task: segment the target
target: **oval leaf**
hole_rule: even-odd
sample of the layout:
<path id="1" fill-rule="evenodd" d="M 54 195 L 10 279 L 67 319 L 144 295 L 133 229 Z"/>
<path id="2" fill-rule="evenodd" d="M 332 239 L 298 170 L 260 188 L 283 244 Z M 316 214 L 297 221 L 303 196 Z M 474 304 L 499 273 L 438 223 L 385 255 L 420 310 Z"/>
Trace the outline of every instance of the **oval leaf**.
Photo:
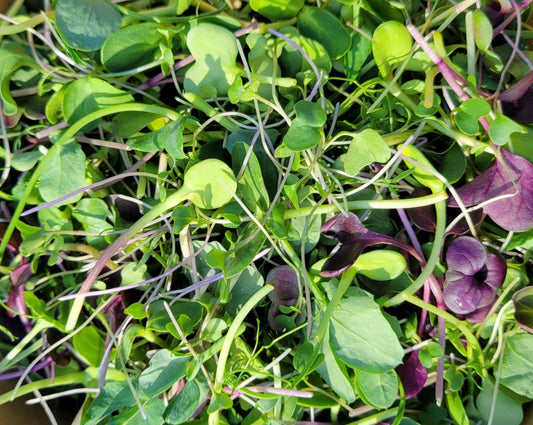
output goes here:
<path id="1" fill-rule="evenodd" d="M 396 21 L 387 21 L 378 26 L 374 32 L 373 36 L 372 47 L 373 54 L 380 73 L 384 76 L 388 75 L 392 70 L 394 65 L 406 59 L 411 51 L 412 43 L 411 37 L 406 27 L 402 24 Z"/>
<path id="2" fill-rule="evenodd" d="M 340 360 L 352 367 L 371 373 L 382 373 L 390 371 L 401 363 L 403 358 L 403 350 L 394 332 L 370 294 L 359 288 L 350 288 L 346 297 L 342 299 L 333 315 L 330 330 L 332 350 Z"/>
<path id="3" fill-rule="evenodd" d="M 517 322 L 522 328 L 531 333 L 533 333 L 533 287 L 529 286 L 529 287 L 524 288 L 514 294 L 512 299 L 514 305 L 515 311 L 514 315 Z"/>
<path id="4" fill-rule="evenodd" d="M 73 48 L 84 51 L 92 51 L 100 49 L 107 38 L 120 29 L 121 23 L 121 17 L 119 12 L 106 0 L 58 0 L 56 4 L 55 15 L 57 28 L 63 39 Z"/>
<path id="5" fill-rule="evenodd" d="M 251 9 L 273 21 L 290 19 L 297 15 L 299 11 L 304 5 L 304 0 L 250 0 L 249 4 Z"/>
<path id="6" fill-rule="evenodd" d="M 325 9 L 312 6 L 305 6 L 298 17 L 297 26 L 301 33 L 305 36 L 318 41 L 324 46 L 330 57 L 333 61 L 340 58 L 350 49 L 351 43 L 351 38 L 347 30 L 337 18 Z"/>
<path id="7" fill-rule="evenodd" d="M 355 383 L 358 394 L 364 401 L 366 403 L 376 408 L 381 409 L 387 408 L 393 404 L 398 393 L 398 377 L 394 371 L 379 374 L 366 372 L 358 370 L 356 373 Z"/>
<path id="8" fill-rule="evenodd" d="M 164 38 L 164 34 L 159 31 L 159 25 L 155 23 L 149 22 L 129 26 L 121 29 L 109 37 L 103 45 L 101 52 L 101 60 L 104 66 L 111 72 L 119 72 L 129 70 L 154 61 L 154 54 L 159 51 L 159 44 Z"/>

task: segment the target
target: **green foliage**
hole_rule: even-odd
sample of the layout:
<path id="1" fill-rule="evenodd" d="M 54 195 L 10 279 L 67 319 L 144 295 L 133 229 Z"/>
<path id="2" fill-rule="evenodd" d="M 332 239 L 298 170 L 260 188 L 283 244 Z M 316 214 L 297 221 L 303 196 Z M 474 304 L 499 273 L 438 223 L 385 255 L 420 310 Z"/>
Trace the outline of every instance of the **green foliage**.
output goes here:
<path id="1" fill-rule="evenodd" d="M 1 379 L 23 372 L 16 389 L 0 396 L 0 404 L 29 393 L 87 388 L 99 392 L 71 393 L 81 424 L 263 424 L 323 422 L 416 425 L 485 423 L 519 425 L 525 403 L 531 402 L 533 307 L 530 277 L 533 231 L 529 229 L 532 165 L 530 38 L 527 2 L 516 2 L 517 14 L 472 3 L 464 11 L 451 2 L 254 0 L 230 1 L 110 2 L 106 0 L 58 0 L 45 11 L 35 2 L 14 2 L 0 27 L 0 98 L 2 108 L 0 159 L 0 293 L 3 305 Z M 491 292 L 467 295 L 480 303 L 475 315 L 459 315 L 447 308 L 449 281 L 453 279 L 453 243 L 458 229 L 483 244 L 490 273 L 467 275 L 472 283 L 486 282 Z M 290 270 L 291 279 L 264 282 L 273 270 Z M 505 261 L 506 276 L 496 276 L 492 263 Z M 462 252 L 465 267 L 478 265 L 470 252 Z"/>
<path id="2" fill-rule="evenodd" d="M 121 17 L 119 13 L 111 3 L 105 0 L 94 0 L 90 1 L 80 0 L 57 0 L 55 7 L 55 15 L 57 27 L 62 37 L 67 44 L 73 48 L 84 51 L 92 51 L 99 50 L 104 42 L 114 33 L 120 29 L 121 23 Z"/>

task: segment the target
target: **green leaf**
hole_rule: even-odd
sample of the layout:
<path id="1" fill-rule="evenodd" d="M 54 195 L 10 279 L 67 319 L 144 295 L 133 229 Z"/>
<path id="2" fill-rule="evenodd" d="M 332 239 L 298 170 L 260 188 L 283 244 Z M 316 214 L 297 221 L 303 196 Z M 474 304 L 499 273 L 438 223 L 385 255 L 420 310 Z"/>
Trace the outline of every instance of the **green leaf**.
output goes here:
<path id="1" fill-rule="evenodd" d="M 108 83 L 100 79 L 87 76 L 83 78 L 78 79 L 69 84 L 64 96 L 63 103 L 63 114 L 68 123 L 72 124 L 94 111 L 101 109 L 108 106 L 126 103 L 135 101 L 133 96 L 126 92 L 115 88 Z"/>
<path id="2" fill-rule="evenodd" d="M 406 59 L 411 51 L 412 41 L 410 33 L 404 25 L 396 21 L 388 21 L 379 25 L 375 30 L 372 39 L 372 49 L 375 61 L 382 76 L 389 75 L 396 65 Z"/>
<path id="3" fill-rule="evenodd" d="M 354 265 L 357 269 L 357 272 L 371 279 L 379 281 L 388 281 L 397 277 L 405 271 L 406 267 L 406 262 L 404 256 L 399 252 L 388 250 L 375 250 L 373 251 L 365 252 L 358 257 Z"/>
<path id="4" fill-rule="evenodd" d="M 105 0 L 57 0 L 55 8 L 55 16 L 57 28 L 62 37 L 68 45 L 76 49 L 84 51 L 92 51 L 100 49 L 100 48 L 107 38 L 120 29 L 121 23 L 121 17 L 119 13 L 111 3 Z"/>
<path id="5" fill-rule="evenodd" d="M 457 425 L 469 425 L 469 419 L 459 393 L 456 391 L 450 391 L 446 393 L 446 404 L 451 417 Z"/>
<path id="6" fill-rule="evenodd" d="M 359 74 L 359 72 L 363 65 L 368 59 L 372 51 L 372 43 L 370 36 L 366 37 L 358 31 L 354 31 L 351 35 L 351 47 L 344 57 L 344 71 L 348 79 L 355 79 Z"/>
<path id="7" fill-rule="evenodd" d="M 523 410 L 520 402 L 511 396 L 507 394 L 499 387 L 494 395 L 495 389 L 494 384 L 488 379 L 483 379 L 483 387 L 476 400 L 476 407 L 484 420 L 487 421 L 492 414 L 492 425 L 521 425 L 523 418 Z"/>
<path id="8" fill-rule="evenodd" d="M 434 194 L 445 190 L 446 185 L 435 176 L 436 171 L 434 167 L 428 159 L 424 155 L 422 152 L 412 145 L 408 145 L 403 149 L 402 154 L 414 160 L 424 168 L 415 164 L 406 159 L 404 159 L 405 164 L 410 168 L 414 169 L 412 174 L 414 178 L 424 186 L 429 188 Z"/>
<path id="9" fill-rule="evenodd" d="M 122 411 L 117 415 L 112 416 L 106 425 L 146 425 L 147 421 L 139 408 L 136 404 Z M 142 405 L 145 416 L 153 423 L 163 423 L 164 421 L 162 417 L 165 407 L 165 402 L 160 398 L 147 399 L 149 400 L 143 400 Z"/>
<path id="10" fill-rule="evenodd" d="M 0 57 L 2 58 L 0 61 L 0 98 L 2 102 L 3 113 L 7 116 L 12 116 L 16 114 L 18 110 L 17 104 L 11 95 L 10 86 L 10 80 L 13 74 L 20 68 L 26 66 L 34 67 L 36 65 L 34 61 L 26 52 L 20 44 L 13 42 L 4 40 L 1 44 L 0 49 Z"/>
<path id="11" fill-rule="evenodd" d="M 15 170 L 23 172 L 28 171 L 34 166 L 43 155 L 39 150 L 33 150 L 33 151 L 17 153 L 12 157 L 11 161 L 11 165 Z"/>
<path id="12" fill-rule="evenodd" d="M 172 122 L 166 125 L 162 128 L 142 136 L 128 139 L 127 144 L 129 146 L 133 149 L 145 152 L 153 152 L 165 149 L 172 158 L 179 159 L 184 159 L 187 157 L 183 150 L 183 144 L 184 118 Z"/>
<path id="13" fill-rule="evenodd" d="M 529 286 L 520 290 L 514 294 L 512 299 L 514 306 L 515 311 L 514 314 L 515 319 L 520 326 L 528 332 L 533 333 L 533 287 Z"/>
<path id="14" fill-rule="evenodd" d="M 256 217 L 261 218 L 270 205 L 268 193 L 265 186 L 261 169 L 259 162 L 251 147 L 243 142 L 238 142 L 233 146 L 232 153 L 232 164 L 234 173 L 238 175 L 245 160 L 246 164 L 238 182 L 237 191 L 245 205 L 253 212 Z"/>
<path id="15" fill-rule="evenodd" d="M 284 146 L 293 151 L 301 151 L 315 147 L 320 143 L 324 136 L 322 129 L 321 129 L 301 123 L 297 118 L 295 118 L 283 139 Z"/>
<path id="16" fill-rule="evenodd" d="M 154 61 L 155 55 L 159 50 L 159 44 L 164 40 L 164 36 L 163 32 L 159 31 L 160 27 L 157 23 L 150 22 L 127 26 L 116 32 L 107 39 L 103 45 L 101 51 L 101 62 L 110 72 L 120 72 L 130 70 Z"/>
<path id="17" fill-rule="evenodd" d="M 379 133 L 372 129 L 366 129 L 361 132 L 354 135 L 344 158 L 344 168 L 347 173 L 356 176 L 365 167 L 375 162 L 382 163 L 386 162 L 391 156 L 388 145 Z"/>
<path id="18" fill-rule="evenodd" d="M 141 320 L 147 317 L 147 313 L 143 304 L 139 302 L 135 302 L 135 303 L 129 305 L 124 311 L 125 314 L 130 315 L 135 319 L 137 320 Z"/>
<path id="19" fill-rule="evenodd" d="M 106 381 L 106 382 L 99 392 L 95 399 L 91 402 L 85 417 L 84 425 L 96 425 L 102 421 L 106 417 L 118 409 L 130 406 L 135 404 L 135 399 L 130 387 L 126 381 Z"/>
<path id="20" fill-rule="evenodd" d="M 101 199 L 97 198 L 84 198 L 78 203 L 72 212 L 72 216 L 83 225 L 83 229 L 87 232 L 98 234 L 107 231 L 112 230 L 113 226 L 107 221 L 107 218 L 109 211 L 107 204 Z M 103 236 L 87 236 L 87 240 L 90 245 L 102 249 L 106 246 L 106 242 Z"/>
<path id="21" fill-rule="evenodd" d="M 231 297 L 226 307 L 226 311 L 233 317 L 234 317 L 250 297 L 256 293 L 264 284 L 264 278 L 257 270 L 250 266 L 243 270 L 234 284 L 231 290 Z"/>
<path id="22" fill-rule="evenodd" d="M 491 23 L 489 19 L 480 9 L 476 9 L 473 13 L 474 31 L 474 37 L 476 45 L 482 52 L 486 52 L 490 46 L 491 42 L 492 42 L 493 30 Z"/>
<path id="23" fill-rule="evenodd" d="M 180 300 L 173 303 L 170 307 L 170 309 L 174 317 L 180 322 L 180 317 L 183 316 L 187 318 L 187 326 L 181 329 L 186 336 L 192 332 L 194 328 L 200 321 L 203 315 L 203 307 L 199 302 L 190 300 L 190 301 Z M 150 304 L 148 311 L 148 319 L 146 325 L 147 328 L 160 332 L 168 332 L 167 325 L 172 325 L 171 320 L 162 302 L 154 302 Z"/>
<path id="24" fill-rule="evenodd" d="M 325 112 L 320 106 L 315 103 L 305 100 L 301 100 L 294 105 L 294 109 L 298 120 L 300 124 L 307 125 L 313 127 L 322 128 L 326 121 L 327 117 Z"/>
<path id="25" fill-rule="evenodd" d="M 526 131 L 518 124 L 510 118 L 504 115 L 497 113 L 495 118 L 489 123 L 489 135 L 492 141 L 496 144 L 500 146 L 507 144 L 510 140 L 511 134 L 516 133 L 525 133 Z"/>
<path id="26" fill-rule="evenodd" d="M 326 382 L 337 394 L 345 399 L 348 403 L 352 403 L 356 398 L 352 384 L 349 379 L 345 364 L 336 358 L 331 348 L 330 344 L 322 344 L 321 353 L 324 357 L 324 361 L 320 363 L 316 370 Z M 325 342 L 330 339 L 328 328 L 325 335 Z"/>
<path id="27" fill-rule="evenodd" d="M 224 162 L 216 159 L 206 159 L 195 164 L 186 171 L 184 177 L 184 182 L 182 188 L 189 192 L 187 198 L 193 202 L 197 207 L 205 209 L 212 209 L 219 208 L 228 203 L 231 199 L 237 188 L 237 183 L 232 171 Z"/>
<path id="28" fill-rule="evenodd" d="M 258 229 L 254 223 L 249 223 L 241 231 L 233 249 L 225 258 L 224 267 L 225 277 L 228 278 L 235 276 L 243 271 L 252 263 L 253 259 L 259 252 L 265 243 L 266 237 L 263 232 Z"/>
<path id="29" fill-rule="evenodd" d="M 94 326 L 88 326 L 83 328 L 80 332 L 76 333 L 73 338 L 73 344 L 78 354 L 85 358 L 91 366 L 99 367 L 104 355 L 105 347 L 105 342 L 104 340 Z"/>
<path id="30" fill-rule="evenodd" d="M 396 399 L 398 392 L 398 378 L 394 370 L 384 373 L 370 373 L 357 369 L 355 377 L 355 384 L 358 394 L 365 403 L 379 409 L 385 409 L 392 405 Z"/>
<path id="31" fill-rule="evenodd" d="M 163 415 L 166 422 L 172 425 L 180 424 L 186 422 L 194 413 L 197 407 L 201 403 L 200 396 L 201 396 L 200 389 L 196 381 L 192 380 L 187 382 L 180 392 L 170 401 Z"/>
<path id="32" fill-rule="evenodd" d="M 318 41 L 324 46 L 331 60 L 335 60 L 341 58 L 350 49 L 351 43 L 351 38 L 347 30 L 337 18 L 325 9 L 312 6 L 305 6 L 298 17 L 297 23 L 297 27 L 304 36 Z"/>
<path id="33" fill-rule="evenodd" d="M 209 23 L 201 23 L 191 29 L 187 35 L 187 46 L 195 60 L 192 66 L 187 70 L 183 84 L 186 91 L 211 97 L 212 95 L 225 96 L 236 77 L 241 72 L 236 63 L 238 52 L 235 36 L 225 28 Z"/>
<path id="34" fill-rule="evenodd" d="M 149 397 L 154 397 L 167 390 L 177 381 L 186 375 L 189 365 L 190 356 L 176 356 L 171 351 L 164 349 L 159 349 L 150 360 L 150 364 L 141 374 L 139 378 L 139 388 Z"/>
<path id="35" fill-rule="evenodd" d="M 479 118 L 487 116 L 491 110 L 490 104 L 486 100 L 475 98 L 464 101 L 454 112 L 453 118 L 458 128 L 467 135 L 476 135 L 479 131 L 479 126 L 478 122 Z"/>
<path id="36" fill-rule="evenodd" d="M 250 0 L 249 4 L 251 9 L 273 21 L 286 20 L 296 16 L 304 4 L 304 0 Z"/>
<path id="37" fill-rule="evenodd" d="M 384 317 L 371 294 L 359 288 L 350 288 L 345 298 L 342 299 L 333 315 L 330 330 L 332 350 L 338 358 L 351 367 L 372 373 L 381 373 L 388 372 L 401 363 L 403 356 L 403 350 L 396 336 L 389 323 Z"/>
<path id="38" fill-rule="evenodd" d="M 227 394 L 223 393 L 218 393 L 214 392 L 212 396 L 210 403 L 207 410 L 208 413 L 212 413 L 217 411 L 221 409 L 228 409 L 232 407 L 233 403 L 231 399 Z"/>
<path id="39" fill-rule="evenodd" d="M 528 333 L 518 333 L 507 338 L 503 360 L 500 372 L 500 383 L 516 393 L 527 397 L 533 400 L 533 387 L 531 384 L 533 381 L 533 335 Z"/>
<path id="40" fill-rule="evenodd" d="M 77 142 L 73 141 L 65 144 L 61 149 L 53 150 L 52 156 L 49 160 L 48 166 L 44 169 L 41 175 L 39 187 L 39 193 L 45 202 L 55 200 L 85 186 L 85 155 Z M 79 194 L 55 206 L 75 202 L 81 198 L 82 194 Z"/>

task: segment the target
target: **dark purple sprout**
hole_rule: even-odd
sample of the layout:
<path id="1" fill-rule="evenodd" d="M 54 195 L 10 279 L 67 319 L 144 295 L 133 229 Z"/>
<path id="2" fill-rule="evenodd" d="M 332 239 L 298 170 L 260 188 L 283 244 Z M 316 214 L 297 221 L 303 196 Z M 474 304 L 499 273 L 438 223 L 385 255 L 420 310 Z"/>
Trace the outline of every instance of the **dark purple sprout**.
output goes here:
<path id="1" fill-rule="evenodd" d="M 483 245 L 473 237 L 463 236 L 454 240 L 448 249 L 446 256 L 446 260 L 448 267 L 444 289 L 444 297 L 447 308 L 455 313 L 463 316 L 471 322 L 478 322 L 483 321 L 496 299 L 497 291 L 504 281 L 507 267 L 505 262 L 499 255 L 488 253 Z"/>

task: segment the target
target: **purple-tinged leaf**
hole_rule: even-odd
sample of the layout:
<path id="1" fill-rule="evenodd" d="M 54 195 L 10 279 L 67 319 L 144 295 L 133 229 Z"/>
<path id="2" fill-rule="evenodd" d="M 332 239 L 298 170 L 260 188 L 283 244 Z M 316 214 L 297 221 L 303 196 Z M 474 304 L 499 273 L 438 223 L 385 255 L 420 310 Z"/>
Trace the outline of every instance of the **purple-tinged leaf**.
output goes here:
<path id="1" fill-rule="evenodd" d="M 519 123 L 533 123 L 533 114 L 531 113 L 531 109 L 533 105 L 533 87 L 528 87 L 526 91 L 517 99 L 511 102 L 502 101 L 502 109 L 504 114 L 515 121 Z"/>
<path id="2" fill-rule="evenodd" d="M 274 331 L 282 331 L 286 328 L 275 319 L 284 314 L 280 306 L 291 307 L 296 306 L 300 297 L 300 291 L 298 277 L 293 268 L 287 265 L 283 265 L 274 268 L 269 272 L 264 282 L 273 286 L 274 288 L 268 295 L 272 303 L 268 312 L 267 319 L 270 326 Z M 301 313 L 296 318 L 297 322 L 304 319 Z"/>
<path id="3" fill-rule="evenodd" d="M 24 298 L 25 282 L 30 279 L 32 275 L 31 264 L 29 263 L 23 258 L 22 263 L 11 272 L 9 277 L 13 286 L 9 294 L 6 305 L 15 312 L 21 314 L 27 314 L 28 310 Z M 7 314 L 11 317 L 15 316 L 11 311 L 7 311 Z"/>
<path id="4" fill-rule="evenodd" d="M 421 207 L 408 209 L 407 213 L 414 225 L 420 229 L 431 233 L 435 233 L 436 227 L 436 216 L 434 207 L 430 205 Z M 463 217 L 446 232 L 447 235 L 461 235 L 466 233 L 470 230 L 468 224 L 465 218 Z M 482 220 L 484 216 L 483 212 L 480 210 L 475 210 L 469 214 L 474 226 L 477 226 Z M 414 190 L 409 196 L 409 198 L 414 198 L 429 195 L 430 193 L 429 189 L 420 187 Z M 450 221 L 455 218 L 457 209 L 448 208 L 446 216 Z"/>
<path id="5" fill-rule="evenodd" d="M 514 306 L 515 310 L 514 315 L 515 319 L 519 325 L 521 327 L 529 333 L 533 333 L 533 286 L 528 286 L 518 291 L 514 294 L 512 299 Z"/>
<path id="6" fill-rule="evenodd" d="M 320 275 L 324 277 L 334 277 L 341 274 L 354 264 L 357 259 L 364 249 L 369 246 L 382 244 L 395 245 L 420 260 L 418 253 L 410 246 L 389 236 L 369 231 L 355 214 L 349 212 L 346 216 L 342 214 L 337 215 L 322 225 L 321 232 L 326 236 L 336 240 L 340 243 L 333 250 L 330 256 L 323 265 Z"/>
<path id="7" fill-rule="evenodd" d="M 406 399 L 414 397 L 422 390 L 427 379 L 428 373 L 427 369 L 420 362 L 418 354 L 418 349 L 406 355 L 402 364 L 395 369 L 403 385 Z"/>
<path id="8" fill-rule="evenodd" d="M 487 254 L 485 247 L 473 237 L 463 236 L 454 240 L 447 250 L 446 259 L 448 267 L 446 274 L 446 282 L 443 292 L 445 303 L 448 309 L 460 315 L 466 315 L 467 320 L 478 322 L 483 320 L 496 298 L 496 292 L 505 279 L 506 269 L 506 262 L 495 254 Z"/>
<path id="9" fill-rule="evenodd" d="M 521 79 L 508 89 L 504 91 L 499 94 L 498 99 L 502 102 L 515 102 L 519 100 L 530 88 L 533 83 L 533 71 L 531 71 L 523 77 Z"/>
<path id="10" fill-rule="evenodd" d="M 20 265 L 13 270 L 10 274 L 10 279 L 13 286 L 16 287 L 23 284 L 30 279 L 32 275 L 31 264 L 23 260 Z"/>
<path id="11" fill-rule="evenodd" d="M 496 224 L 508 231 L 525 231 L 533 227 L 533 164 L 526 159 L 511 153 L 501 148 L 501 157 L 496 159 L 495 163 L 488 169 L 480 175 L 457 190 L 459 196 L 465 206 L 473 206 L 503 195 L 514 195 L 493 201 L 484 206 L 484 210 Z M 449 206 L 457 206 L 456 200 L 452 199 Z"/>

